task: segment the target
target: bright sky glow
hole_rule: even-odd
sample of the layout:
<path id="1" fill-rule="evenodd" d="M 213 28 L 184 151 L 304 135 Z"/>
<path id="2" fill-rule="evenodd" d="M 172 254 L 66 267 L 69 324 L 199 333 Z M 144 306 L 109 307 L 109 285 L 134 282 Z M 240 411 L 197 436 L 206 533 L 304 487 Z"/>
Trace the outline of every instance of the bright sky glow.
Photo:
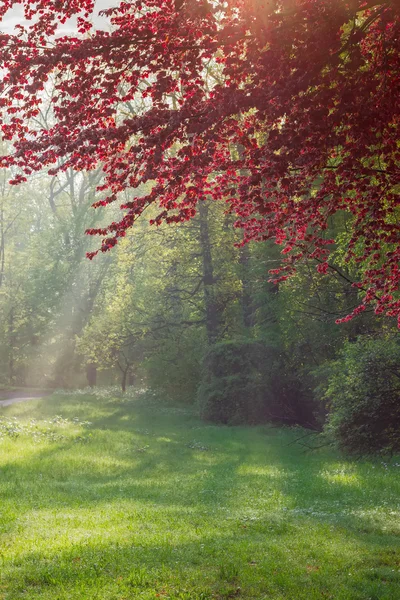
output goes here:
<path id="1" fill-rule="evenodd" d="M 21 6 L 17 6 L 8 11 L 8 12 L 4 18 L 0 23 L 0 32 L 7 33 L 15 33 L 15 26 L 19 24 L 26 25 L 29 23 L 23 17 L 23 9 Z M 109 29 L 109 23 L 107 19 L 98 16 L 98 12 L 111 7 L 115 6 L 119 4 L 119 0 L 96 0 L 95 10 L 93 14 L 93 21 L 97 29 Z M 76 32 L 75 19 L 70 19 L 58 30 L 62 34 L 75 34 Z"/>

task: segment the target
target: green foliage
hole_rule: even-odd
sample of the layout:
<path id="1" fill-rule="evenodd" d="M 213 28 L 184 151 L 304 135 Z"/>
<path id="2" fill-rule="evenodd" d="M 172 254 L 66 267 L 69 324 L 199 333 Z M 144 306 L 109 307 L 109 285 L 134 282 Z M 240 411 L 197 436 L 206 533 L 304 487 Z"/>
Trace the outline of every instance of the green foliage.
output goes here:
<path id="1" fill-rule="evenodd" d="M 0 384 L 10 386 L 47 386 L 73 389 L 78 386 L 119 384 L 123 391 L 140 381 L 165 399 L 191 404 L 198 400 L 202 416 L 211 421 L 230 424 L 270 422 L 316 427 L 312 372 L 317 368 L 326 399 L 327 380 L 336 394 L 332 402 L 319 403 L 318 427 L 322 427 L 331 407 L 334 412 L 329 422 L 337 437 L 350 440 L 341 446 L 349 449 L 363 427 L 376 418 L 367 411 L 346 419 L 346 433 L 339 435 L 341 414 L 354 414 L 354 394 L 341 389 L 349 366 L 343 356 L 335 361 L 346 340 L 373 334 L 376 338 L 390 333 L 390 323 L 366 311 L 354 321 L 338 326 L 334 320 L 348 314 L 359 301 L 360 290 L 353 286 L 368 265 L 345 260 L 353 217 L 344 211 L 330 218 L 326 237 L 336 239 L 327 274 L 317 273 L 317 261 L 298 266 L 296 275 L 278 286 L 268 282 L 270 270 L 280 265 L 281 247 L 271 241 L 240 246 L 244 232 L 232 226 L 233 218 L 221 203 L 201 202 L 198 213 L 189 223 L 152 228 L 147 220 L 159 214 L 155 206 L 135 223 L 135 228 L 110 252 L 88 262 L 84 253 L 99 242 L 83 235 L 85 228 L 100 224 L 100 213 L 89 208 L 97 196 L 96 185 L 101 181 L 102 171 L 72 175 L 60 173 L 57 181 L 41 174 L 20 187 L 8 186 L 9 175 L 4 170 L 0 188 Z M 369 452 L 396 447 L 396 435 L 387 425 L 367 444 Z M 367 377 L 360 381 L 356 396 L 369 398 L 374 385 L 391 379 L 384 370 L 370 382 Z M 382 410 L 392 417 L 397 402 L 384 398 L 392 408 Z M 150 192 L 143 186 L 136 194 Z"/>
<path id="2" fill-rule="evenodd" d="M 236 424 L 252 424 L 265 421 L 268 416 L 267 406 L 273 404 L 273 398 L 269 397 L 270 393 L 266 376 L 266 365 L 273 362 L 274 358 L 273 350 L 258 342 L 243 340 L 220 342 L 210 348 L 205 358 L 203 376 L 198 392 L 198 403 L 202 417 L 215 423 Z"/>
<path id="3" fill-rule="evenodd" d="M 328 427 L 345 450 L 356 454 L 391 453 L 400 451 L 400 347 L 397 339 L 392 337 L 384 338 L 361 338 L 353 343 L 346 343 L 338 359 L 325 366 L 325 373 L 328 377 L 324 398 L 328 400 L 331 412 L 329 418 Z"/>
<path id="4" fill-rule="evenodd" d="M 168 337 L 162 337 L 145 362 L 144 367 L 148 384 L 151 389 L 157 390 L 170 399 L 187 404 L 193 404 L 201 375 L 201 365 L 206 346 L 203 332 L 198 328 L 186 328 L 178 332 L 171 332 Z"/>
<path id="5" fill-rule="evenodd" d="M 211 347 L 205 358 L 202 378 L 197 397 L 201 416 L 211 422 L 230 424 L 254 424 L 268 421 L 289 424 L 301 424 L 307 426 L 314 426 L 313 407 L 306 394 L 297 373 L 291 370 L 286 357 L 280 353 L 279 348 L 255 340 L 233 340 L 219 343 Z"/>

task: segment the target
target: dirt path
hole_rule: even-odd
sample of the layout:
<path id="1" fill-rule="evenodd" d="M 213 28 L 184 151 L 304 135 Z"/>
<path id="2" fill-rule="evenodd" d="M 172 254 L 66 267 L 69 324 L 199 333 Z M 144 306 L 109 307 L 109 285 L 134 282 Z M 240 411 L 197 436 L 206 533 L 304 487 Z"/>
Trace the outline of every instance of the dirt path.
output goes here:
<path id="1" fill-rule="evenodd" d="M 0 407 L 4 406 L 8 406 L 21 402 L 28 401 L 26 400 L 40 399 L 44 397 L 44 395 L 37 395 L 39 396 L 16 397 L 0 400 Z"/>

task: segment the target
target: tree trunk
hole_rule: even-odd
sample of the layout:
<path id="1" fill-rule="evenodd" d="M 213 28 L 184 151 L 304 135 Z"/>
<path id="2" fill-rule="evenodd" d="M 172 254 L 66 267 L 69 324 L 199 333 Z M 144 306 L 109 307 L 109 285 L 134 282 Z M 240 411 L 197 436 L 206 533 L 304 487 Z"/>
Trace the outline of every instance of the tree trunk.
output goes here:
<path id="1" fill-rule="evenodd" d="M 95 364 L 93 363 L 89 363 L 86 367 L 86 375 L 88 384 L 91 388 L 96 386 L 97 378 L 97 368 Z"/>
<path id="2" fill-rule="evenodd" d="M 128 386 L 133 386 L 135 383 L 136 378 L 134 372 L 133 374 L 132 370 L 129 370 L 128 377 Z"/>
<path id="3" fill-rule="evenodd" d="M 241 304 L 243 324 L 246 329 L 251 329 L 253 326 L 253 302 L 251 292 L 251 280 L 249 276 L 249 265 L 250 255 L 248 246 L 247 244 L 240 248 L 239 261 L 241 268 L 241 281 L 242 285 L 241 298 Z"/>
<path id="4" fill-rule="evenodd" d="M 15 376 L 14 353 L 15 342 L 14 319 L 14 308 L 12 307 L 10 311 L 8 320 L 9 336 L 9 350 L 8 369 L 8 373 L 9 383 L 12 385 L 15 381 Z"/>
<path id="5" fill-rule="evenodd" d="M 4 219 L 4 212 L 3 205 L 1 205 L 0 214 L 0 287 L 2 287 L 4 277 L 5 265 L 5 242 Z"/>
<path id="6" fill-rule="evenodd" d="M 209 344 L 215 343 L 218 339 L 220 324 L 220 317 L 215 297 L 213 265 L 209 232 L 209 222 L 208 220 L 209 210 L 208 206 L 203 200 L 198 203 L 200 222 L 200 240 L 203 268 L 204 299 L 206 316 L 206 325 L 207 337 Z"/>
<path id="7" fill-rule="evenodd" d="M 127 378 L 129 369 L 128 368 L 122 371 L 121 389 L 123 393 L 126 391 Z"/>

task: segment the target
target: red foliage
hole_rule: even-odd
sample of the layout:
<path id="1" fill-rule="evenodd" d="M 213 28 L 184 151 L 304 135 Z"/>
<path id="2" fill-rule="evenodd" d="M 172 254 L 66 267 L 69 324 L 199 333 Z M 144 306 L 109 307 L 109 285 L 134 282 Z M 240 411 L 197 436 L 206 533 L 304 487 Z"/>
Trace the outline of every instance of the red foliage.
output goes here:
<path id="1" fill-rule="evenodd" d="M 327 272 L 329 251 L 334 241 L 326 238 L 329 217 L 343 211 L 352 216 L 348 260 L 360 264 L 361 280 L 356 285 L 365 295 L 356 315 L 372 302 L 377 313 L 400 317 L 400 301 L 398 297 L 400 252 L 398 190 L 400 183 L 400 3 L 396 0 L 229 0 L 223 2 L 202 0 L 127 0 L 107 12 L 114 25 L 113 32 L 91 31 L 88 19 L 93 10 L 93 0 L 18 0 L 36 20 L 28 32 L 0 36 L 0 58 L 3 74 L 0 102 L 3 138 L 14 141 L 14 152 L 0 161 L 3 166 L 13 166 L 26 174 L 62 159 L 62 169 L 92 169 L 102 163 L 105 175 L 105 197 L 97 206 L 116 201 L 119 193 L 152 181 L 152 191 L 123 205 L 123 218 L 104 229 L 88 231 L 103 236 L 101 251 L 109 250 L 149 205 L 157 202 L 161 210 L 154 223 L 182 221 L 194 216 L 197 202 L 208 196 L 225 202 L 238 216 L 238 226 L 243 228 L 245 241 L 272 238 L 283 245 L 284 263 L 275 280 L 287 279 L 301 258 L 317 259 L 319 272 Z M 33 120 L 44 101 L 43 90 L 52 80 L 54 125 L 39 128 Z M 81 36 L 51 38 L 62 21 L 76 13 Z M 1 15 L 17 0 L 0 0 Z"/>

